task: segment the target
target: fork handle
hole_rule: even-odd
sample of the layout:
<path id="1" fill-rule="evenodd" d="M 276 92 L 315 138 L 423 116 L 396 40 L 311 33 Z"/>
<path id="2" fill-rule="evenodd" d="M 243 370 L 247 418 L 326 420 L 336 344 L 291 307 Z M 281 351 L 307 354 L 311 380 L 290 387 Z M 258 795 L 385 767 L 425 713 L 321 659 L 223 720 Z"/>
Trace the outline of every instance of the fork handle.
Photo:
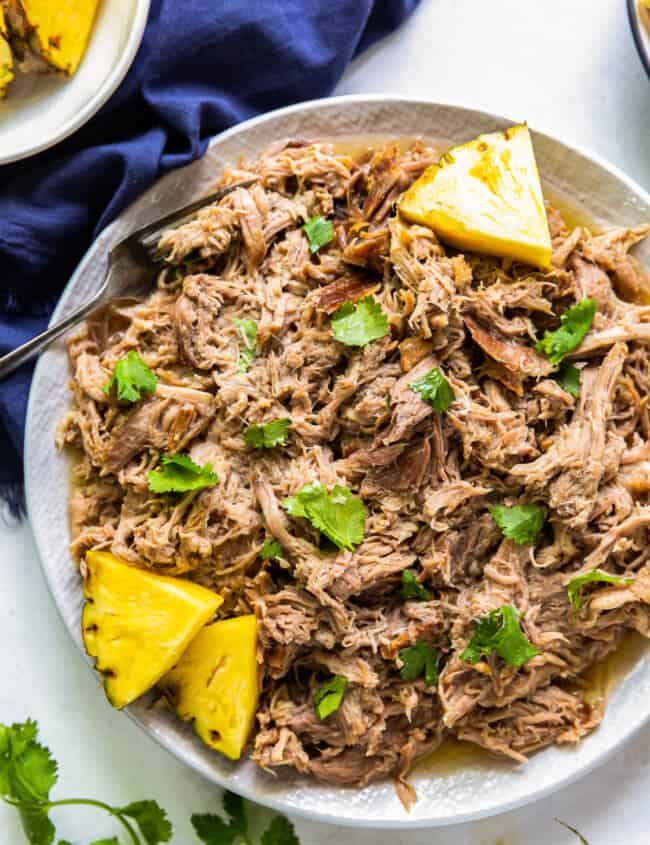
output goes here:
<path id="1" fill-rule="evenodd" d="M 62 334 L 78 323 L 91 312 L 97 308 L 102 299 L 103 289 L 98 294 L 51 327 L 0 358 L 0 380 L 5 378 L 22 364 L 34 357 Z"/>

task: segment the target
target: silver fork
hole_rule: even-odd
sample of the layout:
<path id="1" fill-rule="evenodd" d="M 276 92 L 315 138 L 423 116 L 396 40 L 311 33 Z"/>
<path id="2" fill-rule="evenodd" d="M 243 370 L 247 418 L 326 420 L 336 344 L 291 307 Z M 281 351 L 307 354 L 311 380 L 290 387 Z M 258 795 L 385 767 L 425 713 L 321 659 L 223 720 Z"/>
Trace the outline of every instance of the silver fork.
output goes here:
<path id="1" fill-rule="evenodd" d="M 204 206 L 217 202 L 231 192 L 240 187 L 248 187 L 257 180 L 253 179 L 230 185 L 169 214 L 133 232 L 111 249 L 108 258 L 108 268 L 103 284 L 93 297 L 54 325 L 9 353 L 0 358 L 0 381 L 25 362 L 34 357 L 57 338 L 110 300 L 141 297 L 149 290 L 160 268 L 157 246 L 161 233 L 165 230 L 181 224 Z"/>

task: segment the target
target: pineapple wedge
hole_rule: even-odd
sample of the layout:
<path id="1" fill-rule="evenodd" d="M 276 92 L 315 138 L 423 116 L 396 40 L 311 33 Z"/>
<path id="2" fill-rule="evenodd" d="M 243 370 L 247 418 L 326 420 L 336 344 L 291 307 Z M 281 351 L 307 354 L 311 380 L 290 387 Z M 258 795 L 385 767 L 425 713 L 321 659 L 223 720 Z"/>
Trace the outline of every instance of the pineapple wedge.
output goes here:
<path id="1" fill-rule="evenodd" d="M 256 656 L 257 627 L 255 615 L 247 615 L 213 623 L 205 627 L 192 642 L 176 666 L 162 680 L 160 686 L 171 695 L 177 714 L 184 720 L 193 722 L 195 731 L 206 744 L 232 759 L 239 759 L 252 728 L 258 701 L 258 680 Z"/>
<path id="2" fill-rule="evenodd" d="M 441 158 L 438 164 L 430 166 L 403 196 L 399 204 L 400 214 L 408 220 L 429 226 L 442 240 L 459 249 L 486 253 L 515 259 L 543 269 L 549 269 L 552 248 L 538 171 L 527 125 L 516 125 L 505 131 L 482 135 L 470 142 L 450 149 Z"/>
<path id="3" fill-rule="evenodd" d="M 8 87 L 14 77 L 13 68 L 13 58 L 9 44 L 7 29 L 2 8 L 0 5 L 0 100 L 4 97 Z"/>
<path id="4" fill-rule="evenodd" d="M 55 3 L 50 0 L 20 0 L 28 26 L 33 30 L 37 40 L 37 51 L 48 64 L 70 76 L 75 73 L 85 52 L 97 12 L 99 0 L 59 0 Z"/>
<path id="5" fill-rule="evenodd" d="M 222 603 L 222 598 L 217 594 L 185 579 L 162 576 L 134 568 L 108 552 L 91 551 L 86 554 L 87 573 L 84 584 L 84 592 L 87 599 L 82 616 L 82 634 L 87 653 L 96 659 L 96 669 L 105 675 L 104 687 L 109 700 L 117 709 L 126 706 L 153 686 L 170 670 L 193 639 Z"/>

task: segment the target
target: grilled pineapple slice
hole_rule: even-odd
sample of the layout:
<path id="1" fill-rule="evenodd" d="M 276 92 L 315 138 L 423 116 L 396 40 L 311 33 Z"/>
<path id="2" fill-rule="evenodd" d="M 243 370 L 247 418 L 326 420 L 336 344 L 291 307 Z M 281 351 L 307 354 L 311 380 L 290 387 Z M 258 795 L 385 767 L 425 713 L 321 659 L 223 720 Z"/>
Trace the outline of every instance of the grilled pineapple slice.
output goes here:
<path id="1" fill-rule="evenodd" d="M 4 97 L 7 89 L 14 77 L 13 68 L 13 59 L 7 36 L 7 29 L 2 8 L 0 5 L 0 100 Z"/>
<path id="2" fill-rule="evenodd" d="M 178 663 L 159 685 L 171 695 L 178 715 L 184 720 L 193 722 L 195 731 L 206 744 L 233 759 L 239 759 L 252 728 L 258 701 L 258 681 L 256 657 L 257 629 L 255 615 L 247 615 L 213 623 L 205 627 L 192 642 Z"/>
<path id="3" fill-rule="evenodd" d="M 86 49 L 96 15 L 99 0 L 59 0 L 55 3 L 50 0 L 20 0 L 28 26 L 32 29 L 37 42 L 33 45 L 48 64 L 70 76 L 76 72 Z"/>
<path id="4" fill-rule="evenodd" d="M 470 142 L 450 149 L 441 158 L 438 164 L 430 166 L 404 195 L 399 204 L 400 213 L 408 220 L 430 226 L 443 241 L 459 249 L 487 253 L 515 259 L 545 269 L 550 267 L 551 243 L 538 171 L 527 125 L 517 125 L 505 131 L 482 135 Z"/>
<path id="5" fill-rule="evenodd" d="M 222 603 L 222 598 L 215 593 L 184 579 L 161 576 L 132 567 L 110 553 L 90 550 L 86 556 L 87 575 L 83 586 L 87 600 L 82 613 L 82 634 L 87 653 L 96 659 L 96 669 L 105 675 L 104 685 L 107 697 L 113 706 L 122 708 L 149 690 L 177 661 L 192 640 Z"/>

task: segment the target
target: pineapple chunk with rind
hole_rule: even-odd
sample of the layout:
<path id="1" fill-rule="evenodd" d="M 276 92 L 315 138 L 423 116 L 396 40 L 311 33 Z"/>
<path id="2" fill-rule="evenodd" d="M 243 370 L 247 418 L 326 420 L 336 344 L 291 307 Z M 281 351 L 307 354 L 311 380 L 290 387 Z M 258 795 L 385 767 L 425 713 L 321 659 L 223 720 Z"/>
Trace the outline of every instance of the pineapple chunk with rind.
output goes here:
<path id="1" fill-rule="evenodd" d="M 189 644 L 223 602 L 218 594 L 185 579 L 163 576 L 142 570 L 127 564 L 109 552 L 91 551 L 86 554 L 86 573 L 84 591 L 87 601 L 82 612 L 82 634 L 87 653 L 96 659 L 96 669 L 105 675 L 104 686 L 108 699 L 117 709 L 126 706 L 154 686 L 176 663 Z"/>
<path id="2" fill-rule="evenodd" d="M 257 628 L 255 615 L 245 615 L 213 623 L 205 627 L 192 642 L 178 663 L 159 685 L 171 695 L 177 714 L 185 721 L 192 722 L 196 733 L 207 745 L 234 760 L 239 759 L 252 729 L 258 702 L 259 686 L 256 656 Z"/>
<path id="3" fill-rule="evenodd" d="M 505 131 L 482 135 L 474 140 L 448 150 L 435 165 L 430 166 L 403 196 L 399 204 L 400 214 L 408 220 L 430 226 L 441 240 L 459 249 L 515 259 L 543 269 L 549 269 L 552 249 L 539 175 L 531 139 L 526 125 L 516 125 Z"/>
<path id="4" fill-rule="evenodd" d="M 4 97 L 8 87 L 14 78 L 13 65 L 13 57 L 8 41 L 6 24 L 2 8 L 0 5 L 0 100 Z"/>
<path id="5" fill-rule="evenodd" d="M 98 8 L 99 0 L 59 0 L 55 3 L 50 0 L 22 0 L 22 6 L 28 24 L 38 39 L 38 52 L 51 66 L 71 76 L 76 72 L 86 50 Z"/>

